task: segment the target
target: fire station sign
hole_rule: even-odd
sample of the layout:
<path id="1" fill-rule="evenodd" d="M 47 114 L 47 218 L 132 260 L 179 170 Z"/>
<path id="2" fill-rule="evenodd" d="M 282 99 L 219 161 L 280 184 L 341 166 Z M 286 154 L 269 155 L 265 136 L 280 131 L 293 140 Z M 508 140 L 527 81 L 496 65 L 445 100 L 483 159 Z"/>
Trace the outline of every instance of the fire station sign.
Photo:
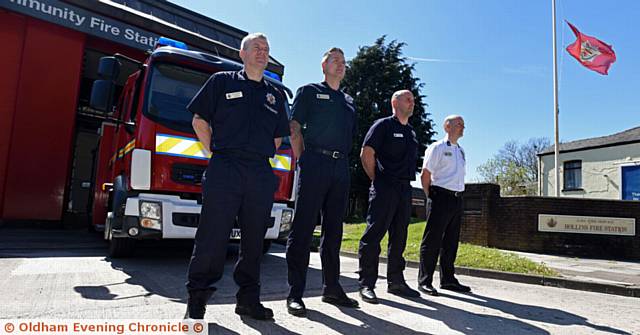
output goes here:
<path id="1" fill-rule="evenodd" d="M 635 236 L 635 230 L 636 222 L 635 218 L 620 218 L 604 217 L 582 216 L 575 216 L 548 214 L 538 214 L 538 230 L 542 232 L 576 233 L 589 234 L 616 235 Z"/>
<path id="2" fill-rule="evenodd" d="M 147 50 L 153 48 L 160 36 L 156 34 L 139 28 L 107 17 L 101 16 L 78 7 L 74 6 L 55 0 L 2 0 L 0 3 L 0 8 L 3 8 L 49 22 L 132 47 L 138 49 Z"/>

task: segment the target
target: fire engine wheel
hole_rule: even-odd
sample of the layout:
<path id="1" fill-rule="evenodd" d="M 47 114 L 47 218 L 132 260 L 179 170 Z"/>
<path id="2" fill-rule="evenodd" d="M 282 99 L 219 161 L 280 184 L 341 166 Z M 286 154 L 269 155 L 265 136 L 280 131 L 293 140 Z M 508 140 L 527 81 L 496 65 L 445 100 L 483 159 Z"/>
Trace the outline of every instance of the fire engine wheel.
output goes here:
<path id="1" fill-rule="evenodd" d="M 112 238 L 109 242 L 109 256 L 113 258 L 124 258 L 129 257 L 132 255 L 135 245 L 135 240 L 128 238 Z"/>
<path id="2" fill-rule="evenodd" d="M 271 248 L 272 242 L 271 240 L 264 240 L 263 245 L 263 254 L 267 254 Z"/>

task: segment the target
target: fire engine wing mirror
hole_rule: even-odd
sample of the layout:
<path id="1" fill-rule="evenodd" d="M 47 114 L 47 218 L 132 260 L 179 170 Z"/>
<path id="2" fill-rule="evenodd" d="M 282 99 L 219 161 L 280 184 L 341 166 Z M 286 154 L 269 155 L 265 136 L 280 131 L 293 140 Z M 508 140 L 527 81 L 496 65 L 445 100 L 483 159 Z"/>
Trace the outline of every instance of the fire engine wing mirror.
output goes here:
<path id="1" fill-rule="evenodd" d="M 111 114 L 113 110 L 113 99 L 115 88 L 115 82 L 119 75 L 121 63 L 114 57 L 102 57 L 99 62 L 97 73 L 100 79 L 95 81 L 92 87 L 90 99 L 90 106 L 95 109 L 106 113 L 107 114 Z"/>
<path id="2" fill-rule="evenodd" d="M 116 81 L 120 73 L 120 69 L 121 65 L 116 57 L 108 56 L 110 57 L 101 57 L 98 66 L 98 75 L 100 79 Z"/>
<path id="3" fill-rule="evenodd" d="M 108 114 L 111 114 L 113 110 L 113 98 L 115 87 L 114 81 L 108 80 L 96 80 L 93 84 L 91 92 L 90 101 L 90 107 L 97 110 L 104 112 Z"/>

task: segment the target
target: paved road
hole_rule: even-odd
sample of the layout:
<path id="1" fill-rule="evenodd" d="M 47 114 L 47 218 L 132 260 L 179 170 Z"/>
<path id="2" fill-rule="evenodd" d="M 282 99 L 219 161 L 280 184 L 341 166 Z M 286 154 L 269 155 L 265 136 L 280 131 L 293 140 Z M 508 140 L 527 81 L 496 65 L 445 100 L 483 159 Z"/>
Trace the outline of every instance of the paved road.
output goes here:
<path id="1" fill-rule="evenodd" d="M 519 255 L 540 263 L 544 263 L 548 266 L 558 271 L 565 278 L 591 282 L 620 285 L 630 287 L 640 287 L 640 262 L 596 259 L 571 257 L 566 256 L 550 255 L 520 252 L 513 252 Z"/>
<path id="2" fill-rule="evenodd" d="M 321 289 L 320 262 L 317 252 L 312 254 L 306 303 L 310 310 L 307 318 L 292 317 L 286 313 L 284 301 L 287 291 L 284 249 L 277 244 L 263 262 L 263 298 L 266 305 L 275 310 L 275 322 L 262 322 L 241 318 L 233 313 L 235 287 L 231 275 L 237 249 L 231 248 L 225 275 L 214 298 L 209 303 L 207 315 L 211 334 L 508 334 L 640 334 L 640 299 L 462 276 L 460 280 L 474 288 L 473 294 L 444 293 L 441 297 L 427 297 L 410 300 L 386 294 L 384 278 L 377 289 L 382 302 L 379 306 L 362 303 L 361 309 L 342 309 L 320 302 Z M 21 247 L 17 244 L 0 243 L 0 268 L 4 274 L 0 278 L 0 318 L 85 318 L 89 319 L 140 318 L 176 319 L 183 315 L 185 307 L 184 281 L 190 247 L 184 244 L 148 243 L 135 258 L 126 260 L 108 259 L 100 242 L 66 246 L 61 239 L 54 247 L 48 244 L 36 244 L 31 248 Z M 342 282 L 351 297 L 358 298 L 356 277 L 357 259 L 342 258 Z M 415 288 L 416 269 L 408 269 L 405 275 Z"/>

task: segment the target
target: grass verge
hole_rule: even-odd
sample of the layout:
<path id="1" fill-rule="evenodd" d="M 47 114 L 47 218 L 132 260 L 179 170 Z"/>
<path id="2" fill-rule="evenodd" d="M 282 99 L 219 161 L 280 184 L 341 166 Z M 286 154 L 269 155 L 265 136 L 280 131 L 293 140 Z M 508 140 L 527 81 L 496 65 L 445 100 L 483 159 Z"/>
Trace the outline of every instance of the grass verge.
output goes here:
<path id="1" fill-rule="evenodd" d="M 558 276 L 557 272 L 543 264 L 535 262 L 512 253 L 503 251 L 496 249 L 469 244 L 461 243 L 459 247 L 456 262 L 456 266 L 485 269 L 546 276 Z M 419 261 L 419 249 L 425 225 L 424 221 L 410 224 L 408 234 L 407 243 L 404 256 L 407 260 L 415 261 Z M 357 253 L 359 241 L 366 227 L 366 223 L 350 223 L 344 225 L 344 230 L 342 244 L 342 251 Z M 386 257 L 388 236 L 386 234 L 381 243 L 382 250 L 381 255 Z"/>

